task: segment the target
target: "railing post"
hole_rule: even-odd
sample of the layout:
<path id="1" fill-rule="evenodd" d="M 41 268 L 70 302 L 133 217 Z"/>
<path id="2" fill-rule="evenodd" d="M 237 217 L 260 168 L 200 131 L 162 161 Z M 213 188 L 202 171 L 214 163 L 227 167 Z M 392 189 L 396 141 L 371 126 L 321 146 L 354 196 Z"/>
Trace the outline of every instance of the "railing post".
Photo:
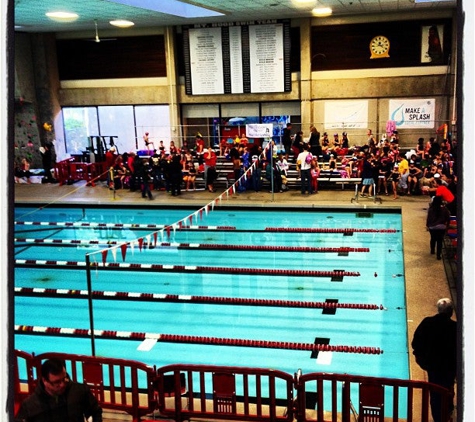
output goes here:
<path id="1" fill-rule="evenodd" d="M 91 352 L 92 356 L 96 356 L 95 351 L 95 346 L 94 323 L 93 311 L 92 290 L 92 281 L 91 277 L 90 258 L 88 253 L 85 257 L 86 261 L 86 271 L 87 281 L 88 297 L 89 313 L 90 325 L 91 337 L 90 335 L 91 341 Z"/>

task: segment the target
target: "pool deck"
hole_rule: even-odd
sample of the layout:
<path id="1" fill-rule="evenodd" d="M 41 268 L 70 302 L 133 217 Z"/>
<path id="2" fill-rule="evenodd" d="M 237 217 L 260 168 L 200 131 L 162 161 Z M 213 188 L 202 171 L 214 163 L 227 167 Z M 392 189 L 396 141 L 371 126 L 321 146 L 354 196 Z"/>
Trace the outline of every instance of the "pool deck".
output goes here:
<path id="1" fill-rule="evenodd" d="M 425 227 L 425 222 L 429 200 L 428 196 L 404 196 L 394 200 L 392 196 L 381 196 L 382 203 L 376 202 L 371 198 L 359 198 L 358 202 L 352 201 L 354 190 L 348 185 L 344 190 L 340 189 L 322 190 L 313 195 L 303 195 L 297 190 L 273 194 L 266 191 L 256 192 L 248 191 L 223 198 L 219 206 L 290 207 L 340 208 L 371 209 L 389 208 L 402 210 L 404 253 L 408 326 L 408 340 L 409 346 L 415 329 L 424 316 L 436 314 L 436 303 L 439 298 L 451 297 L 456 305 L 456 293 L 454 283 L 447 278 L 443 260 L 436 260 L 435 256 L 429 254 L 429 235 Z M 165 205 L 201 207 L 213 201 L 222 191 L 213 193 L 204 190 L 189 192 L 183 191 L 181 195 L 174 197 L 162 191 L 153 191 L 153 200 L 142 198 L 140 192 L 132 192 L 125 190 L 111 191 L 101 182 L 94 187 L 86 186 L 83 181 L 67 186 L 59 186 L 55 184 L 14 184 L 14 199 L 16 204 L 38 203 L 59 205 L 64 204 L 125 205 L 142 205 L 151 207 L 160 207 Z M 410 360 L 410 379 L 427 381 L 427 374 L 419 368 L 411 353 Z"/>

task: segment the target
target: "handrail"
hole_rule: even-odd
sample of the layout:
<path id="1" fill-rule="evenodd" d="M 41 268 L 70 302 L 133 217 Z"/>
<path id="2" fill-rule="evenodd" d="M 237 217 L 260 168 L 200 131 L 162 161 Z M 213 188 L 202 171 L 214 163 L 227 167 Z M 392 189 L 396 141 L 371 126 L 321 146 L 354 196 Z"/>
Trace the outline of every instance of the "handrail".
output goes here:
<path id="1" fill-rule="evenodd" d="M 394 421 L 402 419 L 408 421 L 429 422 L 429 393 L 439 393 L 441 397 L 441 420 L 449 420 L 449 403 L 453 396 L 452 392 L 440 386 L 423 381 L 370 377 L 343 374 L 323 373 L 312 373 L 306 374 L 296 373 L 295 378 L 295 387 L 297 391 L 296 420 L 300 422 L 318 421 L 323 422 L 329 421 L 334 422 L 338 420 L 349 422 L 351 418 L 351 411 L 356 412 L 353 403 L 358 403 L 361 399 L 359 388 L 362 384 L 376 386 L 382 389 L 385 396 L 384 416 Z M 314 402 L 309 406 L 308 400 L 309 394 L 314 396 Z M 326 397 L 326 392 L 330 392 L 330 397 Z M 311 412 L 307 412 L 310 407 Z"/>
<path id="2" fill-rule="evenodd" d="M 65 360 L 68 372 L 72 380 L 87 383 L 103 408 L 124 411 L 132 416 L 134 422 L 145 421 L 145 416 L 158 411 L 159 415 L 179 422 L 192 418 L 248 421 L 315 422 L 349 422 L 355 420 L 364 421 L 363 413 L 368 407 L 373 415 L 378 412 L 379 418 L 373 417 L 372 421 L 388 419 L 395 421 L 402 419 L 408 422 L 429 422 L 430 408 L 429 402 L 430 394 L 437 393 L 441 396 L 441 420 L 449 420 L 449 405 L 453 397 L 453 392 L 437 385 L 422 381 L 370 377 L 344 374 L 322 373 L 303 374 L 300 369 L 293 375 L 277 370 L 246 367 L 176 364 L 164 366 L 157 369 L 138 361 L 52 352 L 35 355 L 15 349 L 14 356 L 14 403 L 16 412 L 24 399 L 35 390 L 34 371 L 38 377 L 42 360 L 49 358 L 59 358 Z M 373 404 L 376 395 L 380 401 L 378 405 Z M 369 397 L 373 403 L 364 402 Z"/>
<path id="3" fill-rule="evenodd" d="M 23 357 L 30 360 L 30 366 L 36 370 L 36 379 L 39 376 L 42 362 L 46 359 L 57 358 L 65 361 L 68 374 L 73 381 L 87 384 L 103 408 L 123 411 L 131 415 L 134 422 L 140 421 L 141 417 L 154 411 L 156 402 L 153 387 L 156 374 L 155 368 L 138 361 L 73 354 L 50 352 L 37 355 L 30 355 L 30 358 L 15 351 L 16 358 Z M 145 400 L 140 400 L 140 395 L 145 396 Z M 34 391 L 30 388 L 29 395 Z"/>
<path id="4" fill-rule="evenodd" d="M 293 418 L 293 377 L 286 373 L 278 370 L 244 367 L 176 364 L 162 367 L 157 370 L 158 381 L 157 385 L 158 407 L 160 414 L 178 421 L 182 421 L 194 417 L 201 418 L 230 419 L 244 421 L 286 421 L 291 422 Z M 213 373 L 230 377 L 235 383 L 234 395 L 221 395 L 219 385 L 212 378 Z M 164 381 L 167 376 L 173 376 L 178 381 L 183 375 L 186 381 L 184 392 L 179 383 L 175 381 L 173 390 L 166 391 Z M 235 406 L 235 412 L 228 412 L 222 409 L 218 411 L 216 405 L 221 396 L 225 396 L 229 403 Z M 173 400 L 166 399 L 173 396 Z"/>

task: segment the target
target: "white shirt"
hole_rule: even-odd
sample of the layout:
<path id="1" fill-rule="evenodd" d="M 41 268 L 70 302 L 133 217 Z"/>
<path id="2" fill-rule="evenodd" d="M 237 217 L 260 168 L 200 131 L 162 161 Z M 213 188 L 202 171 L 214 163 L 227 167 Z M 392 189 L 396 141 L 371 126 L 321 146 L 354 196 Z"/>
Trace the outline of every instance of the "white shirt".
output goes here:
<path id="1" fill-rule="evenodd" d="M 311 163 L 307 163 L 306 160 L 307 155 L 311 155 L 310 152 L 306 151 L 304 151 L 300 153 L 297 158 L 297 161 L 300 161 L 301 164 L 300 165 L 301 170 L 307 170 L 311 168 Z"/>
<path id="2" fill-rule="evenodd" d="M 282 160 L 283 161 L 277 160 L 276 164 L 282 173 L 287 174 L 287 173 L 289 166 L 287 161 L 284 157 Z"/>

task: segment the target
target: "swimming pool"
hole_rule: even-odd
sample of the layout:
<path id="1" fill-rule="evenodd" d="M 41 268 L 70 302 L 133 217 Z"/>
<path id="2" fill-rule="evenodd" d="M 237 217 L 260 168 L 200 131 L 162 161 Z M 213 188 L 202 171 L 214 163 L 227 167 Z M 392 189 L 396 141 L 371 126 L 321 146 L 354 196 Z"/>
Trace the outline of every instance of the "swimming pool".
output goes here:
<path id="1" fill-rule="evenodd" d="M 200 215 L 189 209 L 141 209 L 47 208 L 40 210 L 17 207 L 15 213 L 16 248 L 15 288 L 87 289 L 86 269 L 41 265 L 45 261 L 85 261 L 85 255 L 112 245 L 133 242 L 122 259 L 122 249 L 89 256 L 98 266 L 91 271 L 92 291 L 250 299 L 383 305 L 384 309 L 336 309 L 335 313 L 313 308 L 282 306 L 260 306 L 213 303 L 165 302 L 146 302 L 126 300 L 93 300 L 94 329 L 119 331 L 312 344 L 316 343 L 381 348 L 382 354 L 312 352 L 301 350 L 161 342 L 146 347 L 139 341 L 95 338 L 96 355 L 132 359 L 159 366 L 174 363 L 185 363 L 265 367 L 293 373 L 299 368 L 304 372 L 327 372 L 407 379 L 409 375 L 401 214 L 399 212 L 337 209 L 325 210 L 284 208 L 256 209 L 220 207 Z M 14 325 L 47 327 L 90 328 L 88 298 L 74 299 L 67 297 L 32 297 L 15 295 Z M 84 338 L 42 336 L 16 332 L 14 340 L 15 348 L 37 353 L 53 351 L 91 354 L 91 340 Z M 101 268 L 106 263 L 134 263 L 134 268 Z M 336 270 L 356 275 L 337 277 L 322 275 Z M 165 231 L 159 228 L 182 220 L 184 225 Z M 159 271 L 145 270 L 151 264 L 164 264 L 166 268 Z M 37 239 L 50 239 L 50 244 L 38 243 Z M 347 253 L 330 248 L 352 248 Z M 30 260 L 34 265 L 21 265 L 22 260 Z M 343 228 L 362 231 L 337 232 Z M 48 222 L 69 224 L 48 226 Z M 70 243 L 79 239 L 84 240 L 81 244 Z M 85 241 L 100 241 L 99 246 Z M 157 238 L 149 234 L 158 230 Z"/>

